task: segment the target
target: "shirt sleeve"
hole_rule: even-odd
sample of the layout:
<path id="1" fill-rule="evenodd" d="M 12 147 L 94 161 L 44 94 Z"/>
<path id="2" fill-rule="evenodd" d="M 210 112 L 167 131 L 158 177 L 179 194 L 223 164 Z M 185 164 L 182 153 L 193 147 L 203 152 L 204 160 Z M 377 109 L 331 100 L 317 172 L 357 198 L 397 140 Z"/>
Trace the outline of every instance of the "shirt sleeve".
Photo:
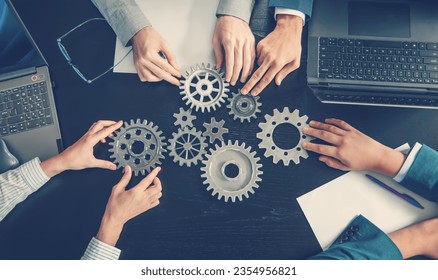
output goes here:
<path id="1" fill-rule="evenodd" d="M 303 27 L 305 24 L 305 14 L 302 12 L 297 10 L 284 8 L 278 7 L 276 7 L 275 10 L 274 16 L 274 20 L 277 20 L 277 15 L 282 15 L 280 14 L 287 15 L 292 15 L 300 17 L 303 21 Z"/>
<path id="2" fill-rule="evenodd" d="M 216 13 L 217 16 L 226 15 L 233 16 L 241 19 L 248 23 L 249 23 L 251 17 L 252 9 L 253 11 L 255 1 L 253 0 L 220 0 Z"/>
<path id="3" fill-rule="evenodd" d="M 91 0 L 94 4 L 99 10 L 105 18 L 116 34 L 125 47 L 128 45 L 131 39 L 138 31 L 147 26 L 150 26 L 151 24 L 134 0 Z"/>
<path id="4" fill-rule="evenodd" d="M 4 219 L 7 214 L 19 203 L 23 201 L 31 194 L 37 190 L 42 186 L 50 179 L 44 172 L 41 167 L 39 158 L 35 158 L 13 170 L 11 170 L 0 175 L 0 221 Z"/>
<path id="5" fill-rule="evenodd" d="M 397 175 L 393 178 L 395 181 L 400 182 L 404 179 L 408 171 L 412 165 L 415 159 L 418 152 L 421 148 L 422 146 L 421 144 L 417 142 L 414 146 L 409 153 L 409 154 L 401 168 Z"/>
<path id="6" fill-rule="evenodd" d="M 349 224 L 333 244 L 326 250 L 308 259 L 317 260 L 402 260 L 403 258 L 401 252 L 395 244 L 386 234 L 370 221 L 360 214 Z"/>
<path id="7" fill-rule="evenodd" d="M 93 237 L 90 242 L 83 256 L 82 256 L 81 260 L 118 260 L 120 256 L 121 250 L 117 248 L 107 244 Z"/>
<path id="8" fill-rule="evenodd" d="M 309 20 L 311 16 L 313 5 L 313 0 L 269 0 L 269 7 L 278 7 L 296 10 L 301 12 L 306 15 L 305 20 Z"/>

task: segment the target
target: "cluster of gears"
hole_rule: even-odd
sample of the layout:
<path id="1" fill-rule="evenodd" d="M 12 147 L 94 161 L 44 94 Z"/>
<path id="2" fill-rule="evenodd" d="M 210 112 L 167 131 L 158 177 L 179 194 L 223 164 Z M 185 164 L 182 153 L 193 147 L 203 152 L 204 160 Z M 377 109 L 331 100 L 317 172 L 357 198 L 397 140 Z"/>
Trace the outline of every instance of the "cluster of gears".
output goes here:
<path id="1" fill-rule="evenodd" d="M 224 73 L 207 64 L 201 64 L 191 68 L 185 75 L 181 83 L 181 94 L 189 109 L 180 108 L 179 112 L 173 115 L 176 120 L 174 124 L 177 128 L 168 142 L 169 155 L 181 166 L 190 167 L 202 162 L 201 172 L 208 190 L 211 191 L 213 196 L 217 195 L 219 200 L 231 201 L 242 200 L 249 197 L 259 185 L 262 173 L 260 160 L 252 150 L 243 143 L 229 141 L 225 143 L 224 134 L 228 133 L 224 120 L 217 121 L 213 116 L 209 122 L 203 124 L 204 131 L 197 130 L 193 123 L 197 117 L 192 114 L 192 110 L 204 112 L 214 111 L 229 99 L 228 109 L 231 116 L 242 123 L 256 119 L 257 114 L 261 112 L 259 98 L 237 92 L 228 97 L 229 85 L 224 79 Z M 129 165 L 137 176 L 140 173 L 144 175 L 160 164 L 166 152 L 166 142 L 160 130 L 151 122 L 138 119 L 126 122 L 120 130 L 115 132 L 109 150 L 114 161 L 119 167 Z M 259 148 L 266 150 L 265 157 L 273 156 L 273 162 L 277 163 L 281 160 L 285 166 L 292 161 L 298 165 L 300 157 L 307 158 L 307 152 L 301 148 L 302 142 L 312 140 L 301 132 L 301 128 L 307 121 L 307 116 L 299 116 L 299 110 L 291 112 L 287 107 L 281 112 L 275 109 L 272 115 L 265 115 L 265 122 L 258 124 L 262 131 L 256 135 L 261 141 Z M 293 149 L 282 149 L 276 145 L 273 139 L 274 130 L 280 124 L 289 124 L 295 126 L 300 133 L 300 141 Z M 208 144 L 216 145 L 207 152 Z"/>

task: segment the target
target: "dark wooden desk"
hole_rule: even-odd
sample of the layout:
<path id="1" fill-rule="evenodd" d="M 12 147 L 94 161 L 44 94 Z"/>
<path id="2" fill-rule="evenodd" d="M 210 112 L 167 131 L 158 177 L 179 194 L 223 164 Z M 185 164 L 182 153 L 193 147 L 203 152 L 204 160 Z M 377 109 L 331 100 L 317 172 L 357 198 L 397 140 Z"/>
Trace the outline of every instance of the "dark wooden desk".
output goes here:
<path id="1" fill-rule="evenodd" d="M 405 142 L 423 142 L 438 149 L 437 111 L 357 106 L 325 105 L 318 102 L 305 86 L 305 62 L 300 69 L 288 77 L 279 88 L 272 84 L 261 94 L 262 111 L 257 120 L 243 125 L 233 120 L 224 106 L 212 113 L 198 114 L 195 124 L 198 128 L 212 116 L 224 120 L 231 132 L 224 138 L 242 141 L 256 149 L 263 165 L 263 180 L 260 187 L 249 199 L 236 203 L 226 203 L 211 196 L 202 183 L 199 167 L 179 167 L 167 155 L 162 167 L 163 195 L 160 206 L 127 222 L 118 244 L 124 259 L 304 259 L 321 250 L 296 200 L 301 195 L 342 174 L 321 164 L 314 154 L 298 165 L 292 164 L 288 167 L 272 164 L 272 158 L 266 159 L 258 148 L 259 141 L 254 135 L 259 131 L 257 124 L 265 114 L 271 114 L 274 108 L 297 108 L 312 119 L 321 120 L 327 117 L 337 117 L 347 121 L 357 128 L 387 145 L 395 147 Z M 151 120 L 158 125 L 168 139 L 175 130 L 173 115 L 183 104 L 178 88 L 166 83 L 143 84 L 134 74 L 109 74 L 90 85 L 82 81 L 67 64 L 57 46 L 56 39 L 70 29 L 88 18 L 101 16 L 89 0 L 39 1 L 14 0 L 16 7 L 48 61 L 53 79 L 56 83 L 55 96 L 65 146 L 71 145 L 98 119 L 126 120 L 140 118 Z M 0 224 L 0 259 L 77 259 L 81 257 L 91 237 L 96 234 L 111 188 L 121 177 L 121 171 L 85 170 L 61 174 L 14 209 Z M 69 45 L 87 64 L 85 69 L 98 74 L 112 63 L 114 51 L 114 35 L 107 26 L 89 36 L 78 37 Z M 103 158 L 109 158 L 106 145 L 96 147 L 96 153 Z M 137 178 L 132 180 L 131 186 L 138 182 Z M 295 135 L 284 135 L 286 140 Z M 97 52 L 98 46 L 106 46 Z"/>

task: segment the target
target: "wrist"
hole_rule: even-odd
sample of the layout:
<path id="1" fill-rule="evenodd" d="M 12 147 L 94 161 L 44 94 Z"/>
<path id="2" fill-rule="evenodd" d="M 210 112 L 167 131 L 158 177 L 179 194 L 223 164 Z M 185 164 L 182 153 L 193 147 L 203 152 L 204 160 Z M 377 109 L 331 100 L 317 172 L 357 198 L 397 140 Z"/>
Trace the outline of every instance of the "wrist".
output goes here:
<path id="1" fill-rule="evenodd" d="M 303 21 L 301 17 L 294 15 L 283 14 L 279 14 L 278 16 L 277 14 L 277 19 L 276 28 L 292 30 L 292 31 L 301 32 L 303 27 Z"/>
<path id="2" fill-rule="evenodd" d="M 102 221 L 98 232 L 96 236 L 97 239 L 105 243 L 114 247 L 115 247 L 116 244 L 120 236 L 124 223 L 120 223 L 113 220 L 105 214 L 102 219 Z"/>
<path id="3" fill-rule="evenodd" d="M 55 156 L 45 161 L 41 162 L 40 166 L 43 171 L 47 176 L 51 178 L 68 169 L 66 165 L 63 163 L 65 162 L 62 158 L 62 154 Z"/>
<path id="4" fill-rule="evenodd" d="M 400 152 L 385 146 L 384 145 L 382 150 L 379 154 L 379 157 L 372 171 L 374 171 L 392 178 L 396 176 L 402 167 L 406 159 L 406 155 Z"/>

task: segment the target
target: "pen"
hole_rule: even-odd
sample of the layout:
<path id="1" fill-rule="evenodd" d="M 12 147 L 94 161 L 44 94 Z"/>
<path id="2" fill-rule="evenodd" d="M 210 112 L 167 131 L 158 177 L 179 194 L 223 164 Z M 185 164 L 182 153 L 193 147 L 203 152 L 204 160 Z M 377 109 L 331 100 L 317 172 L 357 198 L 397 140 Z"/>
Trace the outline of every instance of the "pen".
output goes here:
<path id="1" fill-rule="evenodd" d="M 416 200 L 412 197 L 407 194 L 398 192 L 398 191 L 385 184 L 379 180 L 372 176 L 368 174 L 365 174 L 366 177 L 375 183 L 380 186 L 399 197 L 403 199 L 412 205 L 418 208 L 423 209 L 425 208 Z"/>

